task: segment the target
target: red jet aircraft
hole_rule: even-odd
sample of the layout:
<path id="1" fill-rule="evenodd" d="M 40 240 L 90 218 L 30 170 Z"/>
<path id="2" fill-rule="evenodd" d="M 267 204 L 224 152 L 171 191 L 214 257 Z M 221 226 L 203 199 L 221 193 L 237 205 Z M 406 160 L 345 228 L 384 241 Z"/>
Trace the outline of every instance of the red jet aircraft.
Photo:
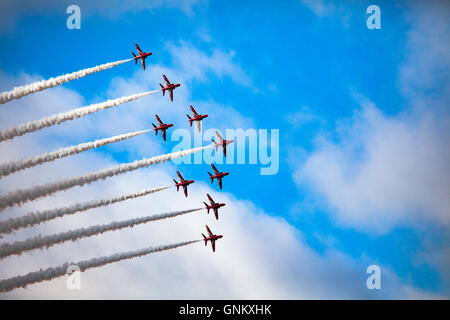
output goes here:
<path id="1" fill-rule="evenodd" d="M 226 145 L 234 142 L 234 140 L 224 140 L 218 131 L 216 131 L 216 133 L 221 142 L 216 142 L 213 138 L 211 139 L 215 146 L 216 152 L 218 151 L 218 147 L 222 146 L 224 155 L 226 158 Z"/>
<path id="2" fill-rule="evenodd" d="M 163 131 L 162 132 L 164 142 L 165 140 L 166 142 L 166 131 L 168 128 L 173 126 L 173 124 L 164 124 L 158 116 L 159 115 L 155 115 L 156 118 L 159 124 L 158 128 L 155 124 L 152 123 L 153 126 L 155 131 L 155 135 L 157 135 L 158 131 L 159 130 Z"/>
<path id="3" fill-rule="evenodd" d="M 185 180 L 181 175 L 179 171 L 177 171 L 177 174 L 180 179 L 180 182 L 177 182 L 174 178 L 173 181 L 174 181 L 177 188 L 177 191 L 179 191 L 179 188 L 180 186 L 183 187 L 185 196 L 187 197 L 188 195 L 187 186 L 195 182 L 194 180 Z"/>
<path id="4" fill-rule="evenodd" d="M 207 203 L 203 202 L 205 204 L 207 211 L 208 215 L 211 208 L 212 209 L 215 215 L 217 221 L 218 219 L 218 209 L 221 207 L 225 206 L 225 203 L 218 203 L 214 202 L 214 201 L 208 193 L 207 196 L 211 204 L 209 206 Z"/>
<path id="5" fill-rule="evenodd" d="M 206 229 L 208 233 L 208 237 L 206 237 L 202 232 L 203 239 L 204 237 L 205 246 L 207 245 L 207 241 L 211 241 L 212 249 L 214 253 L 215 251 L 215 241 L 223 237 L 223 235 L 214 235 L 210 230 L 208 226 L 206 224 Z"/>
<path id="6" fill-rule="evenodd" d="M 190 123 L 190 127 L 192 127 L 193 120 L 197 122 L 197 126 L 199 133 L 201 130 L 201 121 L 205 118 L 209 116 L 207 114 L 203 115 L 196 114 L 198 113 L 196 111 L 191 105 L 190 108 L 193 114 L 193 115 L 192 119 L 187 113 L 187 116 L 189 120 Z"/>
<path id="7" fill-rule="evenodd" d="M 166 83 L 166 87 L 164 87 L 160 82 L 161 89 L 163 92 L 163 96 L 165 95 L 165 91 L 168 90 L 169 92 L 171 101 L 173 101 L 173 91 L 175 88 L 180 86 L 180 84 L 174 84 L 170 83 L 170 82 L 164 74 L 163 77 Z"/>
<path id="8" fill-rule="evenodd" d="M 137 64 L 137 60 L 140 59 L 141 59 L 141 63 L 144 71 L 145 69 L 145 59 L 149 56 L 153 54 L 150 52 L 146 53 L 141 50 L 137 43 L 135 43 L 136 49 L 137 47 L 138 55 L 134 54 L 134 52 L 132 52 L 133 56 L 134 56 L 135 64 Z"/>
<path id="9" fill-rule="evenodd" d="M 208 174 L 210 175 L 211 183 L 213 183 L 215 177 L 216 180 L 217 179 L 220 189 L 222 189 L 222 178 L 225 176 L 229 175 L 229 172 L 219 172 L 215 166 L 213 165 L 215 164 L 211 164 L 212 167 L 214 171 L 215 175 L 212 175 L 209 171 Z"/>

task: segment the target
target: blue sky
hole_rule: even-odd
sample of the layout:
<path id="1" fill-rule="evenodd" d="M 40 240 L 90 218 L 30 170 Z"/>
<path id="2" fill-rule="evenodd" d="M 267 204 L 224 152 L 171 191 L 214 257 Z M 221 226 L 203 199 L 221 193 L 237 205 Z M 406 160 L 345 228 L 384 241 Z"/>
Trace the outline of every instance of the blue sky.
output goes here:
<path id="1" fill-rule="evenodd" d="M 30 4 L 19 9 L 15 3 L 6 1 L 2 16 L 7 14 L 0 33 L 0 65 L 2 92 L 22 83 L 24 74 L 44 79 L 106 62 L 128 58 L 137 41 L 143 50 L 154 52 L 147 61 L 150 77 L 130 63 L 65 84 L 64 88 L 75 93 L 72 101 L 84 105 L 128 93 L 157 89 L 158 70 L 168 70 L 170 80 L 178 82 L 176 70 L 183 72 L 182 102 L 206 107 L 210 116 L 221 129 L 239 124 L 245 129 L 280 129 L 280 167 L 277 175 L 261 176 L 258 165 L 221 165 L 233 173 L 223 181 L 227 192 L 237 199 L 250 202 L 270 217 L 281 218 L 289 224 L 298 238 L 318 256 L 326 256 L 330 249 L 339 252 L 352 259 L 363 280 L 367 265 L 380 264 L 394 274 L 398 282 L 421 291 L 448 297 L 448 200 L 448 173 L 448 78 L 449 58 L 445 38 L 448 34 L 448 7 L 441 2 L 429 3 L 380 1 L 376 3 L 381 9 L 381 30 L 366 29 L 367 9 L 371 1 L 283 1 L 251 1 L 244 3 L 201 1 L 154 3 L 145 9 L 139 2 L 128 4 L 98 2 L 97 6 L 79 1 L 82 17 L 81 30 L 68 30 L 65 26 L 67 2 L 47 1 L 41 8 Z M 111 162 L 126 162 L 161 152 L 170 152 L 174 142 L 163 145 L 151 135 L 151 147 L 104 147 L 93 151 Z M 42 135 L 43 143 L 54 146 L 86 141 L 111 133 L 116 123 L 104 123 L 100 131 L 92 130 L 92 124 L 101 119 L 101 114 L 92 115 L 89 129 L 83 131 L 83 119 L 78 121 L 79 135 Z M 171 116 L 174 112 L 181 114 L 175 124 L 187 128 L 181 120 L 188 105 L 180 106 L 176 90 L 174 103 L 158 111 L 163 120 L 172 123 Z M 179 165 L 179 169 L 188 177 L 206 181 L 206 165 Z M 148 104 L 148 115 L 139 124 L 148 126 L 153 117 L 153 95 L 140 104 Z M 381 292 L 372 297 L 401 298 L 405 295 Z M 12 178 L 2 185 L 2 191 L 16 183 Z M 43 106 L 41 115 L 53 114 Z M 163 167 L 172 175 L 172 164 Z M 231 115 L 222 125 L 218 119 Z M 106 112 L 113 120 L 115 109 Z M 133 113 L 133 106 L 125 106 L 127 112 Z M 441 159 L 434 166 L 428 160 Z M 427 36 L 437 29 L 436 38 Z M 201 65 L 206 58 L 211 65 Z"/>

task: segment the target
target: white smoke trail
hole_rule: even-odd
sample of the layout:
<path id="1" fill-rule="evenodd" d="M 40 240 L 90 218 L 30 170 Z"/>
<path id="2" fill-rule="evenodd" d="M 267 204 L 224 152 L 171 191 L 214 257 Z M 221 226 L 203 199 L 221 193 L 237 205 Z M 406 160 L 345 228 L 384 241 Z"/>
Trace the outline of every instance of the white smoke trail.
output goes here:
<path id="1" fill-rule="evenodd" d="M 82 77 L 114 67 L 132 60 L 133 59 L 128 59 L 119 61 L 107 63 L 94 67 L 85 69 L 46 80 L 44 80 L 15 88 L 8 92 L 4 92 L 0 93 L 0 104 L 3 104 L 11 100 L 20 98 L 33 93 L 57 86 L 69 81 L 81 78 Z"/>
<path id="2" fill-rule="evenodd" d="M 159 92 L 160 89 L 157 90 L 149 91 L 109 100 L 99 103 L 71 110 L 66 112 L 60 113 L 38 120 L 36 120 L 21 124 L 16 127 L 9 128 L 4 130 L 0 130 L 0 142 L 12 139 L 15 137 L 39 130 L 43 128 L 61 124 L 66 121 L 72 120 L 106 109 L 125 103 Z"/>
<path id="3" fill-rule="evenodd" d="M 24 216 L 16 218 L 11 218 L 4 221 L 0 221 L 0 233 L 10 233 L 15 230 L 32 226 L 64 216 L 69 215 L 112 204 L 123 201 L 140 197 L 170 188 L 170 186 L 160 187 L 162 188 L 148 189 L 143 191 L 112 198 L 97 200 L 81 203 L 77 203 L 73 205 L 39 212 L 33 212 L 29 213 Z"/>
<path id="4" fill-rule="evenodd" d="M 0 164 L 0 178 L 7 176 L 15 172 L 33 167 L 41 164 L 59 159 L 103 146 L 109 144 L 125 140 L 151 131 L 153 130 L 142 130 L 139 131 L 128 133 L 94 141 L 80 144 L 76 146 L 67 147 L 37 156 L 24 159 L 3 164 Z"/>
<path id="5" fill-rule="evenodd" d="M 130 219 L 128 220 L 101 225 L 96 225 L 86 228 L 82 228 L 61 233 L 45 236 L 38 236 L 21 241 L 17 241 L 12 243 L 4 243 L 0 245 L 0 259 L 13 255 L 19 255 L 25 252 L 37 249 L 42 249 L 68 241 L 74 241 L 83 238 L 101 234 L 105 232 L 118 230 L 129 227 L 154 221 L 170 218 L 189 213 L 202 210 L 204 208 L 197 208 L 195 209 L 183 210 L 156 215 Z"/>
<path id="6" fill-rule="evenodd" d="M 100 267 L 111 263 L 143 256 L 153 253 L 173 249 L 195 243 L 201 240 L 195 240 L 193 241 L 189 241 L 163 246 L 146 248 L 135 251 L 131 251 L 115 254 L 110 256 L 95 258 L 74 263 L 66 263 L 60 266 L 48 268 L 44 270 L 35 271 L 22 276 L 18 276 L 3 280 L 0 281 L 0 292 L 7 292 L 19 288 L 24 288 L 28 285 L 51 280 L 66 275 L 69 267 L 75 265 L 83 272 L 89 269 Z"/>
<path id="7" fill-rule="evenodd" d="M 82 186 L 98 180 L 118 175 L 144 167 L 146 167 L 168 161 L 172 159 L 179 158 L 215 146 L 212 144 L 207 146 L 190 149 L 153 157 L 148 159 L 145 158 L 134 162 L 119 165 L 106 169 L 73 178 L 46 184 L 26 189 L 17 190 L 6 194 L 0 197 L 0 210 L 2 210 L 9 206 L 20 205 L 26 202 L 50 195 L 58 191 L 66 190 L 75 186 Z"/>

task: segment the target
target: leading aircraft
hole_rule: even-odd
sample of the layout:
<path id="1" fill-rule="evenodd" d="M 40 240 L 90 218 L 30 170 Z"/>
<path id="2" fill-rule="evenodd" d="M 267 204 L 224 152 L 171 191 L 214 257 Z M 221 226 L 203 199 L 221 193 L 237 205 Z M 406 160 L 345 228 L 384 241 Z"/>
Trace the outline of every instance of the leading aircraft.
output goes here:
<path id="1" fill-rule="evenodd" d="M 133 56 L 134 56 L 135 64 L 137 64 L 137 60 L 140 59 L 141 59 L 141 63 L 144 71 L 145 69 L 145 59 L 149 56 L 153 54 L 150 52 L 146 53 L 141 50 L 137 43 L 135 43 L 136 49 L 137 47 L 138 55 L 134 54 L 134 52 L 132 52 Z"/>
<path id="2" fill-rule="evenodd" d="M 218 147 L 222 146 L 224 155 L 226 158 L 226 145 L 234 142 L 234 140 L 224 140 L 221 135 L 217 130 L 216 133 L 220 141 L 221 142 L 216 142 L 213 138 L 211 139 L 214 144 L 217 153 L 218 150 Z"/>
<path id="3" fill-rule="evenodd" d="M 225 203 L 216 203 L 208 193 L 207 196 L 211 204 L 209 206 L 207 203 L 203 202 L 205 204 L 207 211 L 208 215 L 211 208 L 212 209 L 215 215 L 217 221 L 218 219 L 218 209 L 221 207 L 225 206 Z"/>
<path id="4" fill-rule="evenodd" d="M 205 118 L 209 116 L 207 114 L 203 115 L 196 114 L 198 113 L 196 111 L 191 105 L 190 108 L 193 114 L 193 115 L 192 119 L 187 113 L 188 120 L 189 118 L 190 126 L 191 128 L 192 126 L 193 121 L 196 121 L 197 123 L 197 127 L 199 132 L 201 132 L 201 121 Z"/>
<path id="5" fill-rule="evenodd" d="M 202 232 L 203 239 L 205 243 L 205 247 L 207 245 L 207 241 L 211 241 L 212 249 L 214 253 L 215 251 L 215 241 L 223 237 L 223 235 L 214 235 L 210 230 L 208 226 L 206 224 L 206 229 L 208 233 L 208 237 L 206 237 Z"/>
<path id="6" fill-rule="evenodd" d="M 174 178 L 173 181 L 174 181 L 177 188 L 177 191 L 179 191 L 179 188 L 180 186 L 183 187 L 185 196 L 187 197 L 188 195 L 187 186 L 190 184 L 196 182 L 193 180 L 185 180 L 182 176 L 178 170 L 177 173 L 177 174 L 180 179 L 180 182 L 177 182 Z"/>
<path id="7" fill-rule="evenodd" d="M 211 183 L 213 183 L 214 179 L 217 179 L 219 186 L 220 189 L 222 189 L 222 178 L 225 176 L 229 175 L 229 172 L 219 172 L 215 166 L 213 165 L 215 164 L 211 164 L 211 165 L 213 169 L 215 174 L 213 176 L 209 171 L 208 174 L 210 175 Z"/>
<path id="8" fill-rule="evenodd" d="M 158 131 L 159 130 L 163 131 L 162 132 L 164 142 L 165 140 L 166 142 L 166 130 L 174 125 L 172 124 L 164 124 L 158 116 L 156 113 L 155 116 L 159 124 L 158 128 L 155 124 L 152 123 L 153 126 L 155 131 L 155 135 L 157 135 Z"/>
<path id="9" fill-rule="evenodd" d="M 174 84 L 170 83 L 170 82 L 164 74 L 163 73 L 163 77 L 166 83 L 166 87 L 164 87 L 160 82 L 161 89 L 163 93 L 163 97 L 165 95 L 165 91 L 168 90 L 169 92 L 171 101 L 173 101 L 173 90 L 181 85 L 179 84 Z"/>

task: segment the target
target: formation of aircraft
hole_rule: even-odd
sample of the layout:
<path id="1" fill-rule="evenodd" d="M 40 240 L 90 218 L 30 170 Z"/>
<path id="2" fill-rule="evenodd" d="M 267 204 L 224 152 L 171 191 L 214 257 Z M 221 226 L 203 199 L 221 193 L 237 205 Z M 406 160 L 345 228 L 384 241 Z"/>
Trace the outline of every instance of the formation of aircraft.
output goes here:
<path id="1" fill-rule="evenodd" d="M 215 215 L 217 221 L 218 219 L 218 209 L 221 207 L 225 206 L 225 203 L 216 203 L 208 193 L 207 196 L 210 202 L 210 205 L 206 204 L 208 203 L 202 202 L 204 203 L 207 210 L 208 215 L 210 211 L 212 209 Z"/>
<path id="2" fill-rule="evenodd" d="M 163 77 L 166 83 L 166 87 L 164 87 L 160 82 L 161 89 L 163 93 L 163 97 L 165 95 L 165 91 L 168 90 L 170 95 L 170 99 L 173 103 L 173 90 L 181 85 L 179 84 L 174 84 L 170 83 L 170 82 L 164 74 L 163 73 Z"/>
<path id="3" fill-rule="evenodd" d="M 198 114 L 193 106 L 189 106 L 193 115 L 192 118 L 188 113 L 187 116 L 191 128 L 194 121 L 196 122 L 198 131 L 201 132 L 201 121 L 209 116 L 206 114 Z M 216 220 L 219 220 L 218 209 L 226 205 L 223 203 L 216 203 L 208 193 L 207 195 L 210 204 L 203 202 L 208 213 L 213 210 Z M 138 54 L 132 52 L 134 59 L 136 65 L 138 60 L 140 60 L 144 71 L 146 69 L 145 60 L 148 57 L 153 54 L 150 52 L 143 52 L 136 42 L 135 44 Z M 152 123 L 156 136 L 160 130 L 162 132 L 163 140 L 166 141 L 166 130 L 174 125 L 172 124 L 167 124 L 162 121 L 156 113 L 155 117 L 158 122 L 158 126 Z M 186 198 L 188 195 L 187 186 L 195 182 L 194 180 L 185 180 L 179 171 L 176 172 L 181 182 L 177 182 L 174 178 L 173 180 L 178 192 L 180 187 L 182 187 Z M 215 252 L 215 242 L 219 239 L 223 237 L 223 235 L 216 235 L 211 232 L 210 228 L 206 225 L 207 237 L 202 233 L 203 238 L 206 247 L 208 241 L 211 241 L 212 251 Z M 160 82 L 160 86 L 164 97 L 165 91 L 169 92 L 170 99 L 173 103 L 173 90 L 181 85 L 179 84 L 172 84 L 164 74 L 162 75 L 167 86 L 163 86 Z M 217 142 L 213 139 L 211 139 L 214 144 L 217 153 L 219 147 L 222 147 L 223 153 L 226 158 L 226 146 L 235 140 L 225 140 L 217 130 L 216 133 L 219 140 Z M 208 173 L 213 184 L 214 179 L 217 179 L 220 189 L 222 189 L 222 177 L 229 175 L 229 172 L 219 172 L 215 166 L 211 164 L 212 168 L 214 171 L 214 175 L 209 172 Z"/>
<path id="4" fill-rule="evenodd" d="M 212 184 L 215 178 L 216 179 L 217 179 L 219 186 L 220 189 L 222 189 L 222 178 L 230 174 L 228 173 L 230 172 L 219 172 L 215 166 L 213 165 L 215 164 L 211 164 L 212 168 L 213 169 L 215 174 L 213 176 L 209 171 L 208 173 L 210 177 L 211 181 Z"/>
<path id="5" fill-rule="evenodd" d="M 214 253 L 215 251 L 215 241 L 216 241 L 224 236 L 222 235 L 214 235 L 211 231 L 207 225 L 206 224 L 206 228 L 208 235 L 208 237 L 206 237 L 202 232 L 203 239 L 206 247 L 208 241 L 212 242 L 211 243 L 212 249 Z"/>
<path id="6" fill-rule="evenodd" d="M 184 191 L 185 196 L 187 197 L 188 195 L 187 186 L 195 182 L 194 180 L 185 180 L 182 176 L 178 170 L 177 173 L 177 174 L 180 179 L 180 182 L 177 182 L 174 178 L 173 181 L 174 181 L 177 188 L 177 191 L 179 191 L 179 187 L 182 187 Z"/>
<path id="7" fill-rule="evenodd" d="M 207 114 L 203 115 L 199 115 L 196 111 L 191 105 L 190 108 L 193 114 L 193 115 L 192 119 L 187 113 L 188 120 L 189 118 L 190 126 L 191 128 L 194 121 L 196 121 L 198 130 L 200 133 L 201 129 L 201 121 L 205 118 L 209 116 Z"/>
<path id="8" fill-rule="evenodd" d="M 159 124 L 159 126 L 156 126 L 156 125 L 152 123 L 153 126 L 155 131 L 155 135 L 157 135 L 159 129 L 160 130 L 161 130 L 164 142 L 165 140 L 166 142 L 166 130 L 174 125 L 172 124 L 167 124 L 163 123 L 157 114 L 155 116 Z"/>
<path id="9" fill-rule="evenodd" d="M 221 146 L 222 147 L 224 156 L 226 157 L 226 148 L 227 144 L 233 143 L 235 141 L 233 140 L 226 140 L 222 138 L 221 134 L 217 131 L 216 130 L 216 135 L 217 135 L 220 141 L 221 142 L 216 142 L 213 138 L 211 139 L 215 146 L 216 152 L 217 152 L 219 147 Z"/>
<path id="10" fill-rule="evenodd" d="M 136 65 L 139 58 L 140 60 L 144 71 L 145 69 L 145 59 L 149 56 L 153 54 L 150 52 L 147 53 L 142 51 L 138 45 L 139 44 L 135 43 L 136 49 L 137 47 L 138 55 L 136 55 L 133 51 L 132 53 L 134 57 L 135 63 Z"/>

